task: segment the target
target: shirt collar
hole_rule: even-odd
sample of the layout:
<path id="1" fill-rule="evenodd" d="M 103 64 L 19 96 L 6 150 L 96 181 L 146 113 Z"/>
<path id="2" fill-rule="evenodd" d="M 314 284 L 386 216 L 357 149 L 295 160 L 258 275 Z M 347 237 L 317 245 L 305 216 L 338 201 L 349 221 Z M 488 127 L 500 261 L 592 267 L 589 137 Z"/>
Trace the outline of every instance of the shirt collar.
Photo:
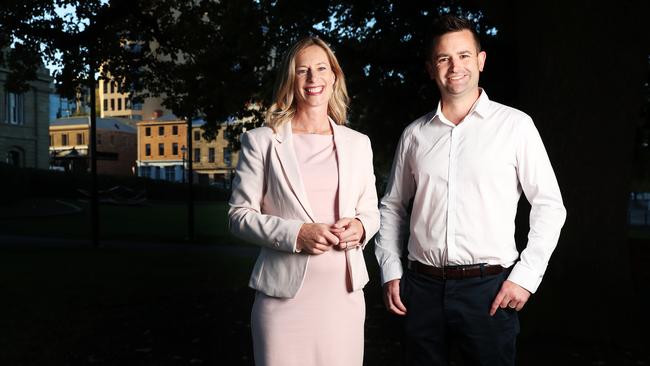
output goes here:
<path id="1" fill-rule="evenodd" d="M 484 118 L 488 116 L 490 107 L 490 100 L 487 94 L 483 88 L 479 88 L 480 92 L 479 97 L 470 110 L 468 114 L 476 113 L 479 117 Z M 435 119 L 436 117 L 442 122 L 449 125 L 454 126 L 454 124 L 450 121 L 442 114 L 441 105 L 441 101 L 439 101 L 435 112 L 431 120 Z"/>

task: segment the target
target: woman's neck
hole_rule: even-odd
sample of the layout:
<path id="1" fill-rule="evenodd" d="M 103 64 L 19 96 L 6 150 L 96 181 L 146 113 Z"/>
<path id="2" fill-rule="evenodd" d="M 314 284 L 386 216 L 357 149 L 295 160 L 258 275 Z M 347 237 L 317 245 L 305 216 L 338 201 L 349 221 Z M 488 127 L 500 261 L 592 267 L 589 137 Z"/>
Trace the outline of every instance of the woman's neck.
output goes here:
<path id="1" fill-rule="evenodd" d="M 292 121 L 292 128 L 294 132 L 313 133 L 321 134 L 330 132 L 330 128 L 329 119 L 327 115 L 327 110 L 319 108 L 319 109 L 298 109 Z"/>

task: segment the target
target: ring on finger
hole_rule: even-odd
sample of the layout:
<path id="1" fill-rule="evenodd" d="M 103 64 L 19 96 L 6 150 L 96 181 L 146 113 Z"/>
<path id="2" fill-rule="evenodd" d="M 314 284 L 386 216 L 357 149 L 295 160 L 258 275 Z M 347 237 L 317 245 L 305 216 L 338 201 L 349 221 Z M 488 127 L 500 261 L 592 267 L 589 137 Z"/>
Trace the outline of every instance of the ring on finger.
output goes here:
<path id="1" fill-rule="evenodd" d="M 515 303 L 511 303 L 507 306 L 510 306 L 508 307 L 512 309 L 516 308 L 516 304 Z"/>

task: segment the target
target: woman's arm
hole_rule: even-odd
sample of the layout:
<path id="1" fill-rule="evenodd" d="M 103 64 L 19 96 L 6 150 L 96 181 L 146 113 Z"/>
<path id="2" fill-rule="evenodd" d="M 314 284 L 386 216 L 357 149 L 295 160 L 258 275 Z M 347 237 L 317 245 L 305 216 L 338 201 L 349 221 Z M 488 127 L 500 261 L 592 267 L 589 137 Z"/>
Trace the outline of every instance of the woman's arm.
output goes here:
<path id="1" fill-rule="evenodd" d="M 229 205 L 229 224 L 231 232 L 236 236 L 253 243 L 274 249 L 289 252 L 297 252 L 296 244 L 299 231 L 303 224 L 302 220 L 288 219 L 262 213 L 261 208 L 265 187 L 265 174 L 263 154 L 251 133 L 247 132 L 241 136 L 241 149 Z"/>

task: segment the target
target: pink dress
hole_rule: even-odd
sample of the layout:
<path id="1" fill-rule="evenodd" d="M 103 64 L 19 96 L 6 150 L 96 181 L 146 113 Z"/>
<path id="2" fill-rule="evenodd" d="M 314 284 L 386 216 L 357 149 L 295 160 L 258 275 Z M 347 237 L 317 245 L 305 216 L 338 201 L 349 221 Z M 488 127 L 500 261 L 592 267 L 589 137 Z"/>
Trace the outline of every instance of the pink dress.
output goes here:
<path id="1" fill-rule="evenodd" d="M 310 256 L 302 286 L 294 298 L 288 299 L 271 297 L 257 291 L 251 317 L 255 362 L 256 366 L 361 366 L 363 362 L 365 303 L 363 291 L 348 292 L 345 252 L 332 249 L 323 254 Z M 294 134 L 293 141 L 296 155 L 307 195 L 317 223 L 333 224 L 338 218 L 338 173 L 336 152 L 332 135 Z"/>

